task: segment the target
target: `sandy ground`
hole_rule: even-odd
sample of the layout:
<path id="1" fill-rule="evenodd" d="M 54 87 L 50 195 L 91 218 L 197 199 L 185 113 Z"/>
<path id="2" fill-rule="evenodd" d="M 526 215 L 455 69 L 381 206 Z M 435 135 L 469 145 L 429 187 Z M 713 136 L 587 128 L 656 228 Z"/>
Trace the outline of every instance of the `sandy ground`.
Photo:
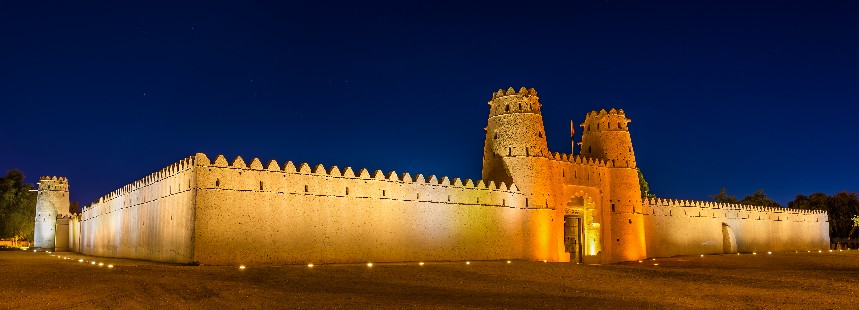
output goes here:
<path id="1" fill-rule="evenodd" d="M 206 308 L 210 309 L 243 308 L 577 308 L 770 308 L 786 309 L 834 308 L 859 309 L 859 250 L 841 252 L 720 255 L 669 258 L 608 265 L 587 265 L 517 261 L 488 261 L 428 263 L 422 266 L 417 263 L 359 265 L 273 266 L 248 266 L 242 271 L 236 266 L 179 266 L 140 261 L 98 258 L 69 253 L 0 252 L 0 307 L 17 309 L 86 308 Z M 103 262 L 105 266 L 91 265 L 92 260 Z"/>

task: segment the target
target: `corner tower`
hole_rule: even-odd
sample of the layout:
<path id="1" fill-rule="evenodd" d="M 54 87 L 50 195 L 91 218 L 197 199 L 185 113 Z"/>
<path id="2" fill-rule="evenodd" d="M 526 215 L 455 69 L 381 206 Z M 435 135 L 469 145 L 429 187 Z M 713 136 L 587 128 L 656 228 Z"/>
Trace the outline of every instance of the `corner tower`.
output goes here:
<path id="1" fill-rule="evenodd" d="M 484 180 L 493 181 L 497 183 L 504 182 L 508 184 L 515 183 L 522 192 L 529 196 L 537 195 L 544 196 L 548 188 L 542 185 L 549 180 L 542 178 L 548 166 L 548 151 L 540 104 L 536 90 L 522 87 L 518 92 L 511 88 L 493 93 L 492 98 L 488 103 L 490 108 L 485 141 L 482 176 Z M 531 206 L 543 206 L 545 200 L 541 197 L 531 198 Z"/>
<path id="2" fill-rule="evenodd" d="M 582 126 L 584 130 L 582 139 L 581 156 L 600 159 L 613 163 L 609 172 L 607 188 L 610 206 L 611 234 L 612 257 L 613 261 L 625 261 L 638 260 L 646 257 L 646 244 L 642 210 L 642 199 L 635 157 L 632 145 L 628 124 L 632 121 L 627 118 L 623 110 L 610 109 L 607 113 L 604 109 L 598 112 L 594 110 L 588 114 Z"/>
<path id="3" fill-rule="evenodd" d="M 38 190 L 36 206 L 36 213 L 34 231 L 34 248 L 54 250 L 55 246 L 55 240 L 57 233 L 57 215 L 68 215 L 69 203 L 69 190 L 67 178 L 61 177 L 50 177 L 42 176 L 38 184 Z"/>

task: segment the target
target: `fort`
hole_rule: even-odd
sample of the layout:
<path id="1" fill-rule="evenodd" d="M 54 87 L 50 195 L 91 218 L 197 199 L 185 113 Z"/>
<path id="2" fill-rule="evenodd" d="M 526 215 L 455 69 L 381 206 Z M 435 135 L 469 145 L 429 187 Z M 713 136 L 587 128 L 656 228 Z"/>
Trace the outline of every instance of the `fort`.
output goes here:
<path id="1" fill-rule="evenodd" d="M 42 177 L 39 183 L 34 247 L 73 251 L 89 255 L 179 263 L 224 264 L 288 264 L 519 259 L 560 262 L 605 263 L 680 255 L 829 249 L 827 212 L 692 201 L 642 198 L 636 161 L 628 124 L 630 120 L 621 109 L 588 112 L 582 125 L 582 140 L 567 153 L 549 152 L 545 136 L 541 104 L 535 90 L 522 87 L 518 92 L 512 88 L 491 94 L 483 157 L 482 180 L 476 180 L 314 165 L 253 159 L 248 163 L 240 156 L 230 162 L 220 154 L 213 159 L 200 152 L 107 194 L 83 208 L 80 214 L 67 214 L 69 181 L 61 177 Z"/>

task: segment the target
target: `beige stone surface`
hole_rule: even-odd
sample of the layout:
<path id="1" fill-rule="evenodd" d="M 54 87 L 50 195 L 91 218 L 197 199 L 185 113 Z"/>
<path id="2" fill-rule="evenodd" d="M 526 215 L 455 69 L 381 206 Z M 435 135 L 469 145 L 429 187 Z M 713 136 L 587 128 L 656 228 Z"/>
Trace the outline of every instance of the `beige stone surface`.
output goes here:
<path id="1" fill-rule="evenodd" d="M 483 180 L 478 181 L 405 173 L 374 171 L 287 162 L 235 159 L 197 154 L 102 197 L 69 220 L 68 248 L 90 255 L 202 264 L 274 263 L 285 264 L 514 259 L 557 261 L 579 260 L 569 251 L 574 234 L 584 262 L 603 263 L 635 261 L 648 257 L 731 252 L 815 250 L 828 247 L 828 218 L 826 213 L 685 201 L 661 200 L 642 201 L 634 151 L 626 112 L 614 109 L 589 112 L 584 119 L 580 154 L 549 152 L 537 90 L 524 88 L 495 91 L 490 99 L 483 159 Z M 67 192 L 51 190 L 52 179 L 40 185 L 38 225 L 44 243 L 53 236 L 50 211 L 65 198 L 67 209 Z M 565 230 L 565 221 L 580 223 L 580 236 Z"/>

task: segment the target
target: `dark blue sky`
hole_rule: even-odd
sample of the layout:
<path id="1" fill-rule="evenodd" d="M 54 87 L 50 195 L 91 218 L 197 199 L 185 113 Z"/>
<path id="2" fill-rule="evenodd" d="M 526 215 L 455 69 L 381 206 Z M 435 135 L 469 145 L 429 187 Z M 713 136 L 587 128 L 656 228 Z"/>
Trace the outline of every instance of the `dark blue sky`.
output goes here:
<path id="1" fill-rule="evenodd" d="M 85 204 L 110 191 L 197 152 L 266 160 L 305 162 L 479 179 L 484 132 L 491 93 L 500 88 L 527 86 L 539 90 L 551 151 L 569 152 L 568 121 L 581 122 L 589 110 L 616 107 L 627 111 L 638 162 L 656 195 L 669 198 L 702 199 L 724 187 L 739 197 L 761 188 L 783 204 L 799 193 L 859 191 L 859 145 L 856 138 L 859 88 L 859 5 L 852 1 L 812 1 L 787 4 L 710 1 L 645 4 L 621 1 L 585 1 L 562 5 L 495 2 L 491 4 L 434 3 L 345 4 L 319 1 L 168 4 L 142 3 L 64 4 L 6 0 L 0 3 L 0 117 L 5 131 L 0 137 L 0 169 L 20 168 L 35 183 L 39 175 L 69 176 L 73 199 Z"/>

